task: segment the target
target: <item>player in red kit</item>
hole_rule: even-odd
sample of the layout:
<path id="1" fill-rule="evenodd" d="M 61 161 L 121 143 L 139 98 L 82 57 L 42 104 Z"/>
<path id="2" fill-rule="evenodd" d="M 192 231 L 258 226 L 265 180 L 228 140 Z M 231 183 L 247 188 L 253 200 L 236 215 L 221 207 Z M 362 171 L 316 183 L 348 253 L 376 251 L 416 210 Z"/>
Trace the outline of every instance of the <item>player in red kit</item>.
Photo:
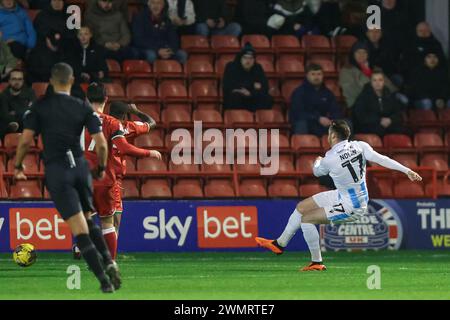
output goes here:
<path id="1" fill-rule="evenodd" d="M 102 231 L 110 252 L 113 259 L 115 259 L 117 250 L 117 234 L 114 226 L 115 200 L 115 190 L 117 182 L 113 150 L 115 147 L 121 154 L 136 157 L 154 157 L 161 160 L 161 155 L 158 151 L 141 149 L 129 144 L 125 137 L 125 131 L 121 122 L 113 117 L 103 113 L 104 108 L 107 101 L 106 90 L 102 84 L 92 83 L 87 90 L 87 97 L 93 108 L 99 114 L 102 124 L 102 131 L 108 143 L 108 158 L 107 165 L 105 169 L 105 178 L 94 183 L 94 204 L 101 221 Z M 85 151 L 85 155 L 91 167 L 95 168 L 97 164 L 97 158 L 94 151 L 95 143 L 87 131 L 81 137 L 81 145 Z"/>
<path id="2" fill-rule="evenodd" d="M 135 104 L 126 104 L 125 102 L 115 101 L 110 104 L 110 110 L 109 114 L 113 117 L 121 121 L 124 129 L 125 137 L 129 140 L 141 135 L 149 133 L 149 131 L 156 127 L 156 123 L 152 117 L 147 114 L 140 111 Z M 116 212 L 114 218 L 114 226 L 115 224 L 117 235 L 119 230 L 123 211 L 122 198 L 122 179 L 126 173 L 126 159 L 123 153 L 113 145 L 113 150 L 116 176 L 115 195 Z M 127 114 L 133 114 L 137 116 L 140 121 L 127 121 L 126 118 Z"/>

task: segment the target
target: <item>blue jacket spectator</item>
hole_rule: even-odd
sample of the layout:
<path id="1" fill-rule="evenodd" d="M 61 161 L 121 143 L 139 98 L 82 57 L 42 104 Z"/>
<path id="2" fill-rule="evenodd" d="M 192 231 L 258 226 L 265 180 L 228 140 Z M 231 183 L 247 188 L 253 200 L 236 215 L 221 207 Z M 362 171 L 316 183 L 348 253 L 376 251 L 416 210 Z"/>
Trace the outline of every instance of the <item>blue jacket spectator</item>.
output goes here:
<path id="1" fill-rule="evenodd" d="M 185 63 L 187 59 L 187 54 L 183 51 L 179 49 L 179 39 L 175 28 L 170 21 L 165 4 L 165 0 L 148 0 L 148 7 L 146 7 L 133 18 L 132 25 L 132 31 L 133 55 L 135 59 L 145 59 L 152 63 L 157 59 L 176 59 L 181 63 Z"/>
<path id="2" fill-rule="evenodd" d="M 36 33 L 26 11 L 18 5 L 15 0 L 0 0 L 0 30 L 3 34 L 3 40 L 7 42 L 10 47 L 11 51 L 16 58 L 24 59 L 27 51 L 35 46 L 36 42 Z"/>
<path id="3" fill-rule="evenodd" d="M 290 121 L 294 134 L 311 134 L 321 136 L 327 133 L 332 120 L 342 118 L 342 112 L 333 93 L 324 85 L 323 80 L 324 76 L 322 67 L 316 64 L 312 64 L 307 67 L 307 74 L 305 82 L 294 91 L 292 95 L 289 116 Z"/>

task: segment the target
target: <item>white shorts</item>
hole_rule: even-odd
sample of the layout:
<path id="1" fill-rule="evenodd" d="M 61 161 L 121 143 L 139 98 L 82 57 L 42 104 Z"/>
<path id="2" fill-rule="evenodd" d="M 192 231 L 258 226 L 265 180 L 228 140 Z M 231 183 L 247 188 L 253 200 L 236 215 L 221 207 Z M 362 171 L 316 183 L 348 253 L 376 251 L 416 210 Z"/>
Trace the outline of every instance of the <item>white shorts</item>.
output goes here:
<path id="1" fill-rule="evenodd" d="M 367 212 L 367 207 L 363 207 L 356 209 L 347 201 L 340 196 L 338 190 L 329 191 L 323 192 L 317 194 L 312 197 L 317 206 L 322 208 L 326 211 L 327 218 L 331 223 L 335 224 L 352 222 L 356 222 L 363 215 Z"/>

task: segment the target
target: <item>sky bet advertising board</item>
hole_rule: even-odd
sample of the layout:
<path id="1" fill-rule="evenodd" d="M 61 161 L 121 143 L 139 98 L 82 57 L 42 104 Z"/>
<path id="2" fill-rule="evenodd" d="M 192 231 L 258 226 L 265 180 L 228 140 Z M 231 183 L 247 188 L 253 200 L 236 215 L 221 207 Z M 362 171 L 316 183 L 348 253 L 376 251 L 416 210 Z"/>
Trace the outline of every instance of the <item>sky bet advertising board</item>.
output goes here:
<path id="1" fill-rule="evenodd" d="M 293 200 L 264 200 L 188 201 L 129 201 L 124 203 L 124 211 L 119 241 L 119 250 L 123 252 L 147 252 L 158 251 L 162 252 L 193 251 L 254 251 L 258 250 L 253 237 L 260 236 L 276 239 L 282 231 L 297 202 Z M 371 249 L 375 250 L 422 249 L 450 249 L 450 199 L 435 201 L 393 200 L 371 200 L 369 214 L 356 223 L 321 226 L 320 231 L 323 250 L 350 250 Z M 50 202 L 0 202 L 0 252 L 8 252 L 18 244 L 27 242 L 35 245 L 38 250 L 70 250 L 72 241 L 69 229 Z M 308 250 L 300 229 L 287 249 L 295 251 Z"/>

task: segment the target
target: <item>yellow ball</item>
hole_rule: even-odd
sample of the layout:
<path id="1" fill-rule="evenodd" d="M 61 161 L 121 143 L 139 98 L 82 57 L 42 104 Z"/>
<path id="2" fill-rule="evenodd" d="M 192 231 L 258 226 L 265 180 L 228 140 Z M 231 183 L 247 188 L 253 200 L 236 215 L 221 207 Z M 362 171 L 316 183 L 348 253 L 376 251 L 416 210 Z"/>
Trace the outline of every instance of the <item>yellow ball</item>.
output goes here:
<path id="1" fill-rule="evenodd" d="M 32 244 L 26 243 L 17 246 L 14 251 L 13 255 L 13 259 L 15 263 L 22 267 L 26 267 L 30 266 L 35 263 L 37 257 L 36 253 L 35 248 Z"/>

